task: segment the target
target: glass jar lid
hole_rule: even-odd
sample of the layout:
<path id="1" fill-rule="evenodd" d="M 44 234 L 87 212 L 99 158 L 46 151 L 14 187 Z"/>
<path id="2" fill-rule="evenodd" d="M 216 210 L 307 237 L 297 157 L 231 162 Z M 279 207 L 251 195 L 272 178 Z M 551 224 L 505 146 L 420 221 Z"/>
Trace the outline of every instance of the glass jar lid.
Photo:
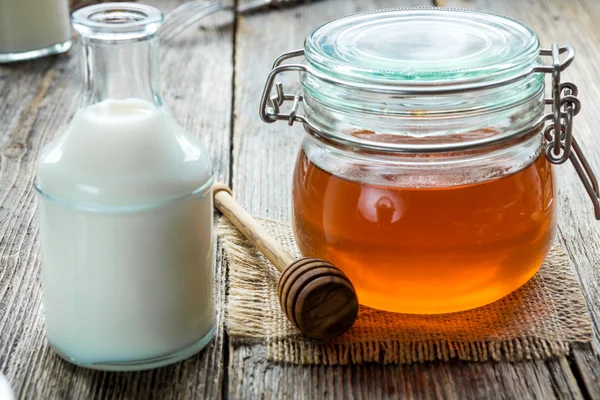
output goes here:
<path id="1" fill-rule="evenodd" d="M 400 84 L 409 86 L 450 85 L 471 83 L 505 78 L 509 75 L 517 74 L 531 67 L 539 57 L 539 41 L 535 33 L 523 24 L 503 16 L 476 11 L 457 9 L 417 8 L 413 9 L 391 9 L 358 14 L 335 20 L 320 27 L 309 34 L 305 42 L 305 56 L 309 64 L 325 74 L 344 81 L 380 84 Z"/>
<path id="2" fill-rule="evenodd" d="M 330 22 L 311 32 L 306 39 L 303 54 L 306 60 L 301 75 L 303 91 L 302 106 L 310 129 L 320 135 L 345 144 L 383 151 L 418 151 L 423 152 L 465 149 L 499 142 L 530 133 L 540 126 L 544 107 L 544 76 L 533 72 L 541 65 L 539 41 L 535 33 L 523 24 L 500 15 L 461 9 L 414 8 L 410 9 L 390 9 L 352 15 Z"/>

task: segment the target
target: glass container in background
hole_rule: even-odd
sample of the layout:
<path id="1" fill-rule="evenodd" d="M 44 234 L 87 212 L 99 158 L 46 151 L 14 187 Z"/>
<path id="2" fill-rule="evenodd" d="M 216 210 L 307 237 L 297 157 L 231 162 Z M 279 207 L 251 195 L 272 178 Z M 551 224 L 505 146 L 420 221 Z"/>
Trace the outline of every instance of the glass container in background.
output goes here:
<path id="1" fill-rule="evenodd" d="M 71 31 L 68 0 L 0 0 L 0 63 L 5 63 L 26 60 L 66 52 L 71 46 Z"/>
<path id="2" fill-rule="evenodd" d="M 38 160 L 35 185 L 38 192 L 46 331 L 49 343 L 62 357 L 78 365 L 102 370 L 139 370 L 165 365 L 188 357 L 202 349 L 212 338 L 215 320 L 214 302 L 212 176 L 210 159 L 200 140 L 186 132 L 175 122 L 164 106 L 159 84 L 158 33 L 163 17 L 159 10 L 145 5 L 130 3 L 106 3 L 83 8 L 72 14 L 73 26 L 78 33 L 83 79 L 81 103 L 68 127 L 44 148 Z"/>

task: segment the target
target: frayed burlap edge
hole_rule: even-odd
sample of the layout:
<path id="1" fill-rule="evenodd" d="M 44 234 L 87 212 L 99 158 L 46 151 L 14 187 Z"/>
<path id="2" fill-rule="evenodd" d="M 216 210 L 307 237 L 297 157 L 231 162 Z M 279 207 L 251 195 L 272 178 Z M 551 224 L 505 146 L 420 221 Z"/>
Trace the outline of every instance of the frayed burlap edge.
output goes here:
<path id="1" fill-rule="evenodd" d="M 300 364 L 340 365 L 367 363 L 396 364 L 409 364 L 418 362 L 459 360 L 480 362 L 489 360 L 515 362 L 534 360 L 544 360 L 569 354 L 574 346 L 591 346 L 592 327 L 582 295 L 572 301 L 574 309 L 585 314 L 585 321 L 579 321 L 578 334 L 575 340 L 550 339 L 531 336 L 503 339 L 479 340 L 475 341 L 425 340 L 400 341 L 396 340 L 361 340 L 357 342 L 347 341 L 345 335 L 333 342 L 324 343 L 306 338 L 297 332 L 285 318 L 276 300 L 276 279 L 279 273 L 270 263 L 266 262 L 262 256 L 241 234 L 237 229 L 222 218 L 218 225 L 220 240 L 230 266 L 229 281 L 229 300 L 226 326 L 231 336 L 256 340 L 266 345 L 268 360 Z M 560 256 L 568 265 L 568 259 L 562 250 Z M 275 221 L 263 220 L 261 222 L 275 224 Z"/>
<path id="2" fill-rule="evenodd" d="M 255 264 L 255 260 L 262 256 L 258 250 L 250 244 L 234 226 L 221 219 L 218 225 L 218 230 L 221 244 L 229 263 L 229 297 L 236 299 L 236 303 L 229 302 L 227 313 L 227 326 L 230 331 L 243 332 L 242 336 L 248 338 L 265 339 L 266 333 L 264 319 L 266 313 L 275 312 L 282 313 L 279 309 L 273 310 L 269 302 L 265 301 L 270 295 L 264 292 L 268 289 L 265 284 L 265 272 Z M 232 271 L 231 265 L 236 265 L 236 271 Z M 243 274 L 237 273 L 237 270 L 243 270 Z M 268 265 L 274 270 L 274 266 Z"/>
<path id="3" fill-rule="evenodd" d="M 279 339 L 267 341 L 267 357 L 273 361 L 280 362 L 289 361 L 300 364 L 344 365 L 349 364 L 374 363 L 389 364 L 409 364 L 418 362 L 459 360 L 481 362 L 490 360 L 516 362 L 534 360 L 543 360 L 569 354 L 571 350 L 571 343 L 533 338 L 515 338 L 517 339 L 470 342 L 419 340 L 408 343 L 395 341 L 365 341 L 357 343 L 341 344 L 314 343 Z"/>

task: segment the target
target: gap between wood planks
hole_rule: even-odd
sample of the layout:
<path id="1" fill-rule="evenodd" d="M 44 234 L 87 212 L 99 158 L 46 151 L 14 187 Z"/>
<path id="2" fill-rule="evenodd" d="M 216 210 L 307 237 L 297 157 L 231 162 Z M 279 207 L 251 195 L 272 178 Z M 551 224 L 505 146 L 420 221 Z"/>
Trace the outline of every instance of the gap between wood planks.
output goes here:
<path id="1" fill-rule="evenodd" d="M 228 182 L 226 182 L 231 189 L 234 190 L 233 184 L 234 164 L 234 135 L 235 117 L 236 113 L 235 106 L 236 62 L 237 40 L 239 14 L 235 11 L 233 20 L 232 39 L 232 52 L 231 56 L 232 62 L 231 95 L 229 137 L 230 142 L 229 151 L 229 173 L 227 178 Z M 223 375 L 221 385 L 221 398 L 224 400 L 228 399 L 229 387 L 230 347 L 230 342 L 226 326 L 227 312 L 225 309 L 223 325 L 225 324 L 223 331 Z M 225 282 L 223 307 L 227 307 L 229 292 L 229 263 L 223 258 L 223 264 L 222 268 L 225 268 Z M 233 6 L 236 11 L 240 0 L 233 0 Z M 223 251 L 219 247 L 217 251 Z"/>

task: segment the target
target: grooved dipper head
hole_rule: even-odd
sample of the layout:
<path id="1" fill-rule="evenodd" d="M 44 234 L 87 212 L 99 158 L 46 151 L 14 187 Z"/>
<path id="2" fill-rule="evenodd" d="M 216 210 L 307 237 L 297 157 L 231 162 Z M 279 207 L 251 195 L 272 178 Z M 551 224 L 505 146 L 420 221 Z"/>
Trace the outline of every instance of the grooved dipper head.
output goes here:
<path id="1" fill-rule="evenodd" d="M 345 274 L 331 263 L 314 258 L 304 258 L 293 263 L 282 273 L 278 285 L 278 293 L 281 307 L 289 319 L 301 332 L 314 339 L 325 340 L 331 339 L 341 335 L 351 328 L 358 314 L 358 300 L 354 287 Z"/>

